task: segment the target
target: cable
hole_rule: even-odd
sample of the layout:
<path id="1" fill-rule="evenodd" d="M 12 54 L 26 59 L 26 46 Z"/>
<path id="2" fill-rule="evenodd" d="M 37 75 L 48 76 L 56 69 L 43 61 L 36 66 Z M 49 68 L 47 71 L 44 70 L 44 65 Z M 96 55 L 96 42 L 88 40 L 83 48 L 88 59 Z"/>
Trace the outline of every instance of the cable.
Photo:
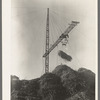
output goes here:
<path id="1" fill-rule="evenodd" d="M 57 28 L 58 32 L 58 36 L 60 36 L 62 32 L 63 31 L 59 28 L 58 27 L 56 22 L 54 18 L 53 17 L 52 15 L 52 19 L 55 24 L 55 25 Z M 59 29 L 59 30 L 58 31 L 58 29 Z"/>
<path id="2" fill-rule="evenodd" d="M 57 32 L 57 39 L 60 35 L 59 34 L 60 31 L 58 29 L 57 25 L 56 25 L 54 20 L 52 15 L 52 21 L 54 24 L 54 26 Z"/>
<path id="3" fill-rule="evenodd" d="M 52 20 L 50 20 L 51 30 L 52 28 L 52 30 L 51 35 L 53 39 L 53 44 L 55 39 L 53 38 L 55 37 L 53 33 L 52 35 L 52 33 L 56 31 L 54 30 Z M 51 18 L 50 17 L 50 19 L 51 19 Z"/>
<path id="4" fill-rule="evenodd" d="M 59 26 L 59 29 L 60 29 L 64 31 L 66 29 L 66 26 L 65 23 L 62 22 L 62 21 L 60 22 L 59 21 L 56 21 L 56 23 Z M 55 19 L 54 17 L 53 19 Z M 63 27 L 63 25 L 65 26 Z M 57 18 L 56 19 L 57 20 Z M 58 16 L 57 16 L 58 17 Z M 64 19 L 64 18 L 63 19 Z M 59 22 L 59 23 L 58 22 Z M 61 24 L 62 23 L 62 24 Z M 64 27 L 65 27 L 65 28 Z"/>
<path id="5" fill-rule="evenodd" d="M 64 16 L 67 16 L 56 11 L 53 11 L 52 9 L 52 14 L 53 12 L 56 16 L 60 16 L 60 18 L 65 20 L 65 22 L 68 22 L 69 19 L 66 17 Z"/>
<path id="6" fill-rule="evenodd" d="M 62 30 L 60 26 L 59 25 L 61 24 L 57 24 L 57 22 L 53 16 L 54 21 L 57 27 L 58 25 L 61 32 L 62 34 Z"/>
<path id="7" fill-rule="evenodd" d="M 59 16 L 59 22 L 63 24 L 61 25 L 65 25 L 63 26 L 66 27 L 66 21 L 64 17 L 62 17 L 62 18 L 58 15 L 57 14 L 53 13 L 57 16 L 57 19 L 58 17 Z M 62 20 L 61 21 L 61 19 L 62 19 Z"/>
<path id="8" fill-rule="evenodd" d="M 50 9 L 52 12 L 55 13 L 57 16 L 59 15 L 68 21 L 69 18 L 66 17 L 64 16 L 67 16 L 65 14 L 58 11 L 57 10 Z M 64 17 L 65 17 L 65 18 Z"/>
<path id="9" fill-rule="evenodd" d="M 53 45 L 54 41 L 54 38 L 53 33 L 52 35 L 53 29 L 51 23 L 50 24 L 50 29 L 51 27 L 50 35 L 50 37 L 51 35 L 50 40 L 53 40 L 51 41 Z"/>
<path id="10" fill-rule="evenodd" d="M 57 34 L 59 32 L 56 32 L 56 28 L 53 21 L 52 22 L 52 18 L 51 17 L 51 22 L 54 30 L 53 34 L 54 32 L 54 37 L 57 37 L 56 39 L 58 38 Z M 56 41 L 57 40 L 55 40 L 55 41 Z"/>

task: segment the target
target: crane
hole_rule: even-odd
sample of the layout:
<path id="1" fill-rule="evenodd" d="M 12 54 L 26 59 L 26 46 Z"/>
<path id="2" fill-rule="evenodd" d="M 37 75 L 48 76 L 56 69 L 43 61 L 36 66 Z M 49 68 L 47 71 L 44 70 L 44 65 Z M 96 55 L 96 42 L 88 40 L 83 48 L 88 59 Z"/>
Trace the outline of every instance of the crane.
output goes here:
<path id="1" fill-rule="evenodd" d="M 45 55 L 44 53 L 43 57 L 47 57 L 52 50 L 65 38 L 68 38 L 70 36 L 68 35 L 71 30 L 78 24 L 80 23 L 76 21 L 72 21 L 70 25 L 69 23 L 69 27 L 64 31 L 65 32 L 60 35 L 60 36 L 55 42 L 48 50 L 49 51 L 45 52 Z"/>

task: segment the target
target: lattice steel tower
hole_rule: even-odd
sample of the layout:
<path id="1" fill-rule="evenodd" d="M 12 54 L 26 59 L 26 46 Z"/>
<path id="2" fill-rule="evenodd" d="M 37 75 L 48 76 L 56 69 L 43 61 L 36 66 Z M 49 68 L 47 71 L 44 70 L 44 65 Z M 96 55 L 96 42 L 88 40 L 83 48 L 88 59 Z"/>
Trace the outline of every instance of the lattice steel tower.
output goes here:
<path id="1" fill-rule="evenodd" d="M 45 52 L 49 53 L 47 52 L 49 52 L 49 8 L 47 8 L 47 15 L 46 28 L 46 43 Z M 45 58 L 45 73 L 48 73 L 49 71 L 49 55 L 47 55 Z"/>

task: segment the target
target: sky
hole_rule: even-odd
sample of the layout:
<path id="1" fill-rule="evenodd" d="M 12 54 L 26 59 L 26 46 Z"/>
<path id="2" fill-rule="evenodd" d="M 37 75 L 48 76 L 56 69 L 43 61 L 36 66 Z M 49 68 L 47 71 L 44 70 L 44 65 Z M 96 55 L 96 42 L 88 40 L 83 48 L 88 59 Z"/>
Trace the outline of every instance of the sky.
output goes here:
<path id="1" fill-rule="evenodd" d="M 44 58 L 42 57 L 45 52 L 45 48 L 46 28 L 47 8 L 51 9 L 50 10 L 49 16 L 50 22 L 50 45 L 52 45 L 57 39 L 60 35 L 68 26 L 73 20 L 75 21 L 79 21 L 80 23 L 70 32 L 69 37 L 69 41 L 65 48 L 61 43 L 50 53 L 50 71 L 51 71 L 58 65 L 62 63 L 63 63 L 67 65 L 76 70 L 78 70 L 78 68 L 84 67 L 93 71 L 94 72 L 96 72 L 96 67 L 97 60 L 96 62 L 97 40 L 97 30 L 96 1 L 94 0 L 12 0 L 11 3 L 11 55 L 11 75 L 16 75 L 21 79 L 31 79 L 39 77 L 44 73 Z M 58 57 L 57 54 L 59 50 L 63 50 L 64 51 L 72 56 L 73 60 L 70 62 L 65 61 Z"/>

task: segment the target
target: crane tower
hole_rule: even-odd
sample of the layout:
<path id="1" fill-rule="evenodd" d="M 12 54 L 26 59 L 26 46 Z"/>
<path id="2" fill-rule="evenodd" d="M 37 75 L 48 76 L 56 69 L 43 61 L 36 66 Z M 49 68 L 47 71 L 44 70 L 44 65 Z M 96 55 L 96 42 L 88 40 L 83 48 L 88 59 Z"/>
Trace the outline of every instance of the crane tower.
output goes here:
<path id="1" fill-rule="evenodd" d="M 49 8 L 47 8 L 47 16 L 46 29 L 46 45 L 45 52 L 49 53 L 47 52 L 49 52 Z M 48 73 L 49 71 L 49 55 L 47 55 L 45 58 L 45 73 Z"/>

